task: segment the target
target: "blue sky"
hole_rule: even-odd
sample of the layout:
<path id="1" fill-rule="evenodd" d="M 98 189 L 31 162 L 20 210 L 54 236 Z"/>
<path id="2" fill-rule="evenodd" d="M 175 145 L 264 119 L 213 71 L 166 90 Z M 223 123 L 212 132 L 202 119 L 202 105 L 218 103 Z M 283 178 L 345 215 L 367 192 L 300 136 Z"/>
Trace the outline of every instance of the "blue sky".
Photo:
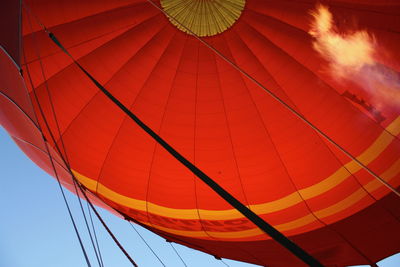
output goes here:
<path id="1" fill-rule="evenodd" d="M 18 148 L 9 137 L 2 127 L 0 127 L 0 203 L 2 212 L 0 222 L 0 267 L 77 267 L 86 265 L 56 181 L 30 161 Z M 140 267 L 154 267 L 162 265 L 150 251 L 128 223 L 100 209 L 102 216 L 124 246 Z M 215 260 L 212 256 L 175 244 L 173 244 L 188 266 L 193 267 L 216 266 L 249 267 L 253 265 L 227 260 L 223 262 Z M 95 220 L 101 251 L 105 266 L 117 267 L 131 266 L 97 221 Z M 184 266 L 168 243 L 163 239 L 136 225 L 137 229 L 156 252 L 166 266 L 172 267 Z M 72 207 L 73 212 L 92 262 L 92 266 L 96 266 L 95 256 L 91 248 L 89 238 L 84 228 L 84 223 L 79 208 L 79 204 L 75 195 L 67 192 L 67 198 Z M 389 267 L 400 267 L 400 253 L 379 263 L 378 266 Z"/>

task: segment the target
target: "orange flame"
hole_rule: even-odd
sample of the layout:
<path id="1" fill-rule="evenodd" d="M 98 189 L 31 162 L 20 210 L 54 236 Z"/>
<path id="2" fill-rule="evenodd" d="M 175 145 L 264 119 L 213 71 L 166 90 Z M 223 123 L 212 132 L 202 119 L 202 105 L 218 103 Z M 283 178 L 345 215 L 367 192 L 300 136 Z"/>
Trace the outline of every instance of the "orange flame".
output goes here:
<path id="1" fill-rule="evenodd" d="M 314 18 L 310 32 L 309 32 L 315 39 L 313 46 L 324 58 L 330 62 L 332 70 L 333 70 L 336 77 L 344 77 L 348 71 L 357 71 L 365 65 L 373 65 L 375 61 L 374 57 L 376 44 L 375 43 L 375 38 L 365 31 L 358 31 L 348 34 L 341 34 L 336 31 L 334 24 L 332 15 L 327 7 L 322 5 L 318 5 L 316 10 L 311 12 L 311 14 Z"/>
<path id="2" fill-rule="evenodd" d="M 365 30 L 361 30 L 343 33 L 338 31 L 335 25 L 334 19 L 328 7 L 321 5 L 317 5 L 316 9 L 310 12 L 313 19 L 309 33 L 314 39 L 313 44 L 314 49 L 326 60 L 329 62 L 329 69 L 333 77 L 339 79 L 346 79 L 355 82 L 371 95 L 374 103 L 379 106 L 390 104 L 400 107 L 400 77 L 396 72 L 377 62 L 378 52 L 378 46 L 375 37 Z"/>

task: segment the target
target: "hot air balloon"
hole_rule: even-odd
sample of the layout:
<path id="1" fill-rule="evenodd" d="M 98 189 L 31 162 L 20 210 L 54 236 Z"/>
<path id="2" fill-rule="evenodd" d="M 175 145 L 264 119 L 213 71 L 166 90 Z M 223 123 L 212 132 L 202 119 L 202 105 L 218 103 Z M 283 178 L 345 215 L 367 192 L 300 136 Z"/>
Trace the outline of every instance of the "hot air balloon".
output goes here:
<path id="1" fill-rule="evenodd" d="M 400 52 L 400 5 L 398 1 L 342 0 L 317 1 L 309 0 L 118 0 L 64 1 L 25 0 L 8 2 L 4 10 L 0 57 L 0 122 L 21 149 L 36 163 L 58 179 L 63 186 L 74 192 L 74 179 L 87 193 L 91 201 L 143 226 L 169 240 L 216 256 L 267 266 L 303 266 L 305 262 L 291 253 L 298 248 L 314 260 L 326 266 L 341 266 L 374 263 L 400 251 Z M 254 216 L 295 244 L 296 248 L 288 250 L 253 222 Z"/>

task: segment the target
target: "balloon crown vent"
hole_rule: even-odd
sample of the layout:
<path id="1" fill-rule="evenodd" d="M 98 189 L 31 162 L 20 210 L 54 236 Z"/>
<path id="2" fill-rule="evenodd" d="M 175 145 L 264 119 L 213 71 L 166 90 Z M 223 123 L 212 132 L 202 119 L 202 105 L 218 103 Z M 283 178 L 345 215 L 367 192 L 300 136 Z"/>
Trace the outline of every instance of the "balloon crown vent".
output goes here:
<path id="1" fill-rule="evenodd" d="M 182 31 L 190 34 L 194 34 L 200 37 L 212 36 L 223 32 L 232 26 L 240 17 L 245 5 L 245 0 L 161 0 L 161 6 L 168 15 L 167 16 L 172 24 Z"/>

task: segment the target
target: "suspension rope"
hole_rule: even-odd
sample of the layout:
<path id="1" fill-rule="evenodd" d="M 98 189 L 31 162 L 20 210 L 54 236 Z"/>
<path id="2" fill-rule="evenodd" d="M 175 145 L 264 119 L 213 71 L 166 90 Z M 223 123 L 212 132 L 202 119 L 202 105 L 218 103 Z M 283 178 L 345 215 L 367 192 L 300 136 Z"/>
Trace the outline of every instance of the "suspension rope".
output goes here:
<path id="1" fill-rule="evenodd" d="M 215 259 L 223 263 L 224 265 L 229 267 L 229 266 L 222 258 L 218 256 L 214 256 Z"/>
<path id="2" fill-rule="evenodd" d="M 85 199 L 90 206 L 101 223 L 116 244 L 132 264 L 133 266 L 138 267 L 138 266 L 120 243 L 106 224 L 89 199 L 86 194 L 81 185 L 73 173 L 70 166 L 68 164 L 65 160 L 65 158 L 63 157 L 59 147 L 56 142 L 54 137 L 46 120 L 40 104 L 38 104 L 40 112 L 43 118 L 48 129 L 53 142 L 55 143 L 55 147 L 63 162 L 66 166 L 70 175 L 74 182 L 75 183 L 77 183 L 78 187 L 80 190 Z"/>
<path id="3" fill-rule="evenodd" d="M 74 186 L 74 187 L 77 197 L 79 201 L 80 208 L 83 215 L 86 227 L 87 230 L 90 238 L 93 249 L 94 250 L 97 261 L 100 267 L 102 267 L 102 262 L 101 262 L 97 251 L 96 246 L 93 239 L 91 231 L 89 227 L 89 226 L 85 212 L 83 208 L 82 202 L 80 198 L 79 193 L 77 189 L 77 184 L 75 180 L 73 179 L 72 178 Z"/>
<path id="4" fill-rule="evenodd" d="M 148 2 L 169 18 L 170 18 L 190 33 L 195 38 L 203 44 L 210 49 L 218 56 L 251 81 L 270 95 L 271 97 L 282 105 L 298 118 L 327 140 L 330 143 L 336 147 L 348 157 L 355 162 L 381 183 L 398 196 L 400 197 L 400 192 L 377 174 L 335 141 L 331 138 L 325 133 L 317 127 L 304 116 L 293 108 L 278 96 L 266 87 L 260 82 L 245 71 L 234 62 L 223 54 L 213 46 L 206 41 L 202 38 L 198 36 L 192 31 L 180 22 L 175 18 L 170 15 L 164 10 L 159 6 L 151 0 L 145 0 Z M 392 135 L 394 134 L 388 133 Z"/>
<path id="5" fill-rule="evenodd" d="M 33 83 L 29 74 L 29 69 L 27 66 L 27 70 L 32 89 L 34 93 L 35 99 L 38 105 L 40 113 L 42 117 L 48 131 L 57 151 L 66 167 L 67 167 L 68 171 L 72 178 L 74 186 L 78 185 L 78 187 L 97 217 L 116 244 L 124 254 L 134 267 L 138 266 L 120 243 L 106 224 L 100 215 L 94 207 L 90 200 L 87 196 L 81 185 L 75 176 L 72 172 L 69 163 L 65 158 L 58 145 L 49 125 L 47 121 L 41 106 L 34 87 Z M 23 2 L 24 7 L 31 15 L 32 13 L 34 17 L 40 25 L 40 26 L 45 27 L 40 21 L 31 11 L 27 5 Z M 52 102 L 50 98 L 50 102 L 52 106 L 52 110 L 54 118 L 55 118 L 58 129 L 60 132 L 57 119 L 55 115 L 54 107 Z M 86 251 L 84 251 L 85 257 L 89 261 L 87 256 Z M 66 156 L 65 146 L 63 144 L 64 151 Z M 24 59 L 26 62 L 26 58 L 24 54 Z M 42 131 L 42 134 L 45 141 L 45 138 Z M 88 261 L 89 267 L 91 267 L 89 262 Z M 41 66 L 42 70 L 43 72 L 43 66 Z M 62 136 L 60 136 L 61 140 L 62 142 Z M 81 245 L 84 249 L 82 242 Z M 30 24 L 32 28 L 32 26 L 29 19 Z M 82 206 L 81 204 L 82 212 L 83 210 Z M 61 187 L 61 182 L 59 186 Z M 81 243 L 80 236 L 79 238 Z M 46 28 L 43 29 L 47 30 Z M 90 236 L 90 230 L 89 233 Z"/>
<path id="6" fill-rule="evenodd" d="M 220 260 L 225 266 L 229 267 L 231 266 L 222 259 Z"/>
<path id="7" fill-rule="evenodd" d="M 207 175 L 188 160 L 163 139 L 149 127 L 124 105 L 104 87 L 84 68 L 72 56 L 60 42 L 53 33 L 46 29 L 45 30 L 46 32 L 51 39 L 65 54 L 69 56 L 78 67 L 93 83 L 99 89 L 116 105 L 140 127 L 168 152 L 194 174 L 204 182 L 220 196 L 234 207 L 263 231 L 283 246 L 289 250 L 301 260 L 305 263 L 311 266 L 323 266 L 320 262 L 301 248 L 272 226 L 265 221 L 235 198 L 223 188 Z"/>
<path id="8" fill-rule="evenodd" d="M 91 210 L 88 202 L 86 202 L 87 206 L 87 208 L 89 216 L 91 222 L 92 230 L 94 234 L 96 244 L 96 248 L 98 252 L 100 258 L 101 266 L 104 267 L 104 263 L 103 261 L 101 252 L 95 228 L 93 221 L 92 215 L 91 214 Z"/>
<path id="9" fill-rule="evenodd" d="M 85 199 L 90 206 L 101 223 L 109 234 L 116 244 L 124 254 L 127 258 L 132 264 L 133 266 L 138 267 L 138 266 L 135 261 L 131 258 L 127 251 L 126 251 L 122 245 L 115 236 L 106 224 L 100 215 L 91 202 L 86 193 L 83 189 L 82 186 L 79 186 L 79 188 L 85 198 Z M 75 181 L 77 177 L 73 176 L 74 177 Z M 73 175 L 72 173 L 71 171 L 72 176 Z"/>
<path id="10" fill-rule="evenodd" d="M 168 241 L 167 241 L 170 245 L 174 251 L 181 261 L 185 267 L 187 267 L 186 263 L 185 262 L 178 252 L 176 248 L 173 246 L 172 242 Z"/>
<path id="11" fill-rule="evenodd" d="M 87 230 L 89 235 L 94 252 L 98 263 L 100 267 L 103 267 L 103 265 L 102 261 L 101 261 L 97 250 L 96 247 L 87 219 L 85 212 L 83 208 L 82 202 L 77 189 L 77 183 L 74 178 L 73 181 L 75 191 L 78 199 L 79 199 L 79 203 L 84 219 Z"/>
<path id="12" fill-rule="evenodd" d="M 45 145 L 47 155 L 49 156 L 50 162 L 58 184 L 60 190 L 69 215 L 71 221 L 73 225 L 73 227 L 79 241 L 81 249 L 84 255 L 86 262 L 89 267 L 91 267 L 91 265 L 81 238 L 74 219 L 70 208 L 60 181 L 52 156 L 45 137 L 41 128 L 40 125 L 37 125 L 38 129 L 41 134 L 43 141 Z M 29 79 L 32 84 L 31 79 L 29 72 L 30 71 L 26 71 L 28 72 Z M 35 100 L 38 101 L 36 94 L 34 93 Z M 25 58 L 25 53 L 24 56 Z"/>
<path id="13" fill-rule="evenodd" d="M 90 200 L 87 196 L 85 191 L 83 190 L 82 186 L 72 172 L 70 167 L 62 156 L 61 152 L 57 144 L 55 145 L 56 149 L 63 161 L 67 168 L 69 173 L 74 181 L 74 183 L 77 183 L 78 187 L 80 190 L 85 199 L 90 206 L 101 223 L 113 240 L 130 262 L 131 262 L 133 266 L 138 267 L 138 266 L 123 247 L 109 228 L 104 221 L 93 205 Z M 55 142 L 54 136 L 52 134 L 50 130 L 49 130 L 52 138 L 53 142 Z M 40 104 L 39 106 L 39 110 L 41 110 L 42 116 L 44 115 L 42 110 L 41 109 Z M 48 128 L 49 129 L 47 122 L 46 123 L 46 124 Z"/>
<path id="14" fill-rule="evenodd" d="M 164 263 L 151 247 L 146 241 L 140 233 L 133 224 L 129 221 L 128 222 L 129 224 L 141 239 L 146 245 L 152 253 L 164 267 L 166 267 L 166 265 Z"/>
<path id="15" fill-rule="evenodd" d="M 52 156 L 45 138 L 42 131 L 41 131 L 43 140 L 44 141 L 47 153 L 50 159 L 51 165 L 56 177 L 59 188 L 62 194 L 63 199 L 66 206 L 76 234 L 78 238 L 80 245 L 86 261 L 88 267 L 91 267 L 90 261 L 87 254 L 86 250 L 84 246 L 78 230 L 74 219 L 70 208 L 66 198 L 65 193 L 61 185 L 61 182 L 58 175 Z"/>
<path id="16" fill-rule="evenodd" d="M 61 181 L 60 181 L 58 173 L 55 166 L 53 158 L 50 151 L 49 146 L 43 132 L 42 128 L 39 123 L 36 113 L 34 113 L 35 119 L 37 122 L 37 127 L 42 137 L 43 141 L 45 145 L 46 153 L 48 154 L 52 168 L 56 177 L 57 182 L 65 204 L 71 221 L 76 235 L 78 239 L 82 252 L 84 255 L 87 266 L 91 267 L 90 261 L 88 256 L 84 245 L 78 229 L 76 225 L 75 220 L 72 213 L 69 205 L 64 191 L 61 185 Z M 37 94 L 35 90 L 33 90 L 34 98 L 38 105 L 41 114 L 43 117 L 43 112 L 41 107 L 39 101 Z M 27 73 L 28 79 L 31 86 L 33 89 L 33 83 L 32 78 L 30 74 L 29 68 L 27 68 Z M 33 106 L 34 108 L 31 98 L 29 96 L 30 103 L 33 110 Z M 26 62 L 26 55 L 23 49 L 23 57 Z M 46 127 L 48 128 L 47 120 L 44 120 Z M 32 27 L 30 19 L 29 21 L 30 27 Z M 30 94 L 27 92 L 28 96 Z"/>
<path id="17" fill-rule="evenodd" d="M 46 80 L 43 63 L 37 43 L 36 34 L 37 33 L 33 32 L 33 38 L 35 46 L 35 50 L 37 55 L 41 71 L 42 76 L 45 82 L 45 88 L 50 101 L 52 113 L 57 127 L 58 132 L 62 141 L 61 134 L 59 125 L 52 100 L 52 98 Z M 90 230 L 85 212 L 83 208 L 82 202 L 79 196 L 79 192 L 78 192 L 75 180 L 73 180 L 73 184 L 84 220 L 91 242 L 97 261 L 99 266 L 102 267 L 94 242 L 91 231 Z M 69 165 L 69 163 L 64 143 L 62 142 L 62 146 L 64 151 L 66 161 Z M 38 106 L 41 106 L 35 90 L 33 90 L 36 96 L 35 97 Z M 29 24 L 32 31 L 33 29 L 32 24 L 30 18 L 28 18 Z M 43 117 L 46 122 L 46 126 L 48 126 L 47 120 Z M 46 128 L 51 132 L 50 128 L 48 127 Z M 62 154 L 59 155 L 63 158 Z M 33 89 L 33 84 L 31 84 L 31 85 Z"/>

